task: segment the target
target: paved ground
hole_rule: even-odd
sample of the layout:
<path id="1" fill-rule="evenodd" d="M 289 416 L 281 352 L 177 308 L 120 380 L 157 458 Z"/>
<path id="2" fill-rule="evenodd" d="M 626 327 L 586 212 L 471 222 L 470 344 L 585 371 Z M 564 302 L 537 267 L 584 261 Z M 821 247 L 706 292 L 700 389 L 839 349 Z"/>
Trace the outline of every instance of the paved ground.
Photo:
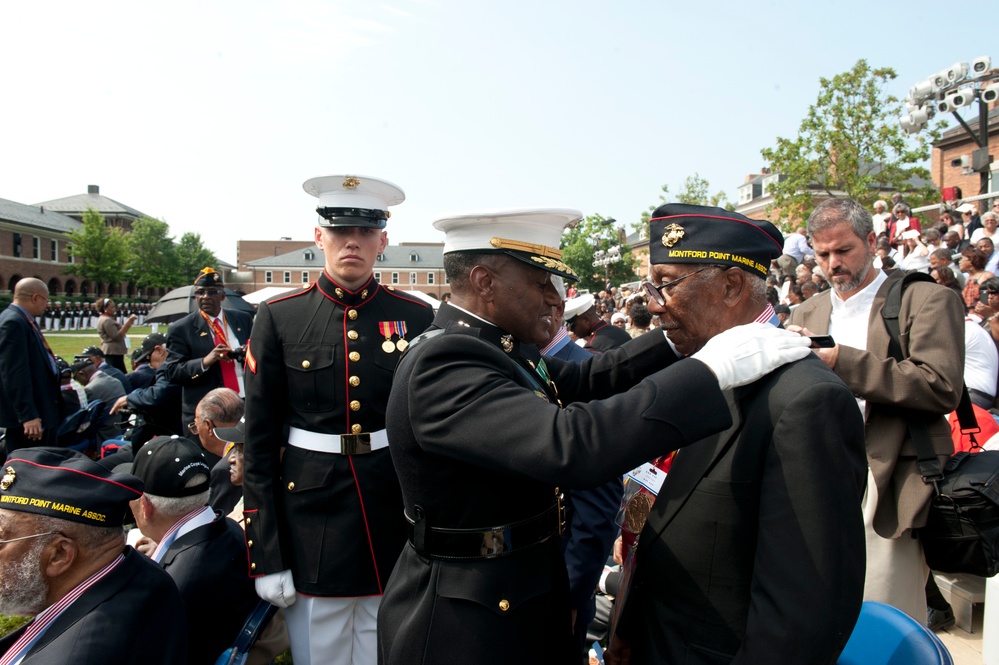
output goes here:
<path id="1" fill-rule="evenodd" d="M 983 622 L 984 605 L 976 605 L 973 612 L 972 633 L 968 633 L 956 626 L 937 633 L 952 655 L 955 665 L 982 665 L 982 644 L 983 634 L 982 630 Z"/>

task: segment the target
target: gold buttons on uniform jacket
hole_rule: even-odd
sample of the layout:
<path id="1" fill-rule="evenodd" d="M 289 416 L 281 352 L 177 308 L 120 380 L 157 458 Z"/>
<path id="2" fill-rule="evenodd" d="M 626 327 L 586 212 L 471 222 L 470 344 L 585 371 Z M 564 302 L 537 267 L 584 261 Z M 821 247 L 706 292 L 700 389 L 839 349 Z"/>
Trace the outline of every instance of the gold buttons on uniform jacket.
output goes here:
<path id="1" fill-rule="evenodd" d="M 256 565 L 255 563 L 251 563 L 250 567 L 251 571 L 255 570 L 256 569 Z"/>
<path id="2" fill-rule="evenodd" d="M 355 424 L 351 426 L 351 433 L 354 434 L 358 434 L 362 432 L 362 428 L 360 424 Z"/>
<path id="3" fill-rule="evenodd" d="M 358 316 L 358 314 L 356 310 L 347 310 L 347 315 L 350 320 L 356 320 Z"/>
<path id="4" fill-rule="evenodd" d="M 251 518 L 247 517 L 246 516 L 245 522 L 247 525 L 251 524 Z"/>
<path id="5" fill-rule="evenodd" d="M 335 293 L 338 297 L 342 298 L 344 295 L 344 291 L 340 288 L 335 288 Z"/>
<path id="6" fill-rule="evenodd" d="M 301 364 L 302 368 L 308 369 L 311 365 L 310 361 L 306 360 L 303 360 Z"/>
<path id="7" fill-rule="evenodd" d="M 353 340 L 357 340 L 359 336 L 358 332 L 354 330 L 351 330 L 347 332 L 348 339 Z"/>
<path id="8" fill-rule="evenodd" d="M 357 376 L 351 376 L 348 380 L 350 385 L 353 387 L 358 387 L 360 383 L 360 378 Z"/>
<path id="9" fill-rule="evenodd" d="M 360 360 L 360 356 L 359 352 L 354 351 L 349 353 L 348 357 L 350 361 L 356 362 Z"/>
<path id="10" fill-rule="evenodd" d="M 510 604 L 508 600 L 504 599 L 502 599 L 499 603 L 499 609 L 504 612 L 505 612 L 509 610 Z"/>
<path id="11" fill-rule="evenodd" d="M 356 400 L 352 400 L 349 405 L 351 410 L 356 412 L 356 411 L 360 410 L 361 406 L 360 402 Z"/>
<path id="12" fill-rule="evenodd" d="M 254 546 L 253 545 L 253 540 L 248 540 L 247 542 L 247 546 L 250 547 Z"/>
<path id="13" fill-rule="evenodd" d="M 293 491 L 295 487 L 295 483 L 293 482 L 289 482 L 287 486 L 287 488 L 289 491 Z"/>

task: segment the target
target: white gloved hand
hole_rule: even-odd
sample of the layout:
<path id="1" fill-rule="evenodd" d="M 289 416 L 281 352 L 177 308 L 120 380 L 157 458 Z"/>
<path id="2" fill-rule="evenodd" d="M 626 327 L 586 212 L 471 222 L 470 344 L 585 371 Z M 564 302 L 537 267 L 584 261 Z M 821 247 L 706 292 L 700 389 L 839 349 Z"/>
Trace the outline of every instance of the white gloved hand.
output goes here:
<path id="1" fill-rule="evenodd" d="M 263 599 L 280 608 L 287 608 L 295 602 L 297 598 L 291 570 L 286 570 L 281 572 L 267 575 L 255 579 L 255 589 L 258 596 Z"/>
<path id="2" fill-rule="evenodd" d="M 707 365 L 715 375 L 722 390 L 751 383 L 761 378 L 783 364 L 804 358 L 811 352 L 809 338 L 763 323 L 751 323 L 731 328 L 713 337 L 698 351 L 691 356 Z"/>

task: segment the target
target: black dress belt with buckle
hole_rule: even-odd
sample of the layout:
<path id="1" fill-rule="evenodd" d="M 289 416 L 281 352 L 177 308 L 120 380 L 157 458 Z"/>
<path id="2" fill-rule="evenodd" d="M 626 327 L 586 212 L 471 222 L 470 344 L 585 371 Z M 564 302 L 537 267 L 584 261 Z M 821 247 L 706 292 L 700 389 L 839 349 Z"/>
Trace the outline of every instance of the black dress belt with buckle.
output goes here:
<path id="1" fill-rule="evenodd" d="M 565 514 L 561 493 L 552 506 L 543 512 L 531 518 L 506 525 L 479 529 L 456 529 L 432 527 L 428 526 L 420 508 L 416 508 L 417 520 L 406 514 L 409 540 L 419 554 L 426 557 L 453 560 L 471 560 L 495 558 L 542 543 L 564 531 L 565 525 Z"/>

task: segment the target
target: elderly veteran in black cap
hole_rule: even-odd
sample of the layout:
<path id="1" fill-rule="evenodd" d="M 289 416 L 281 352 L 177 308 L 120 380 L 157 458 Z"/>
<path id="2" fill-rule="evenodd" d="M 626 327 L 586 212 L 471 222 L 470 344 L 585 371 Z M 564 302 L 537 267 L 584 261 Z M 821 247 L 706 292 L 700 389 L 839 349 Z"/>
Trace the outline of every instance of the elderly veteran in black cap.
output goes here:
<path id="1" fill-rule="evenodd" d="M 116 400 L 110 410 L 110 414 L 116 414 L 126 408 L 136 414 L 133 431 L 130 440 L 133 452 L 138 451 L 143 444 L 155 436 L 182 434 L 181 411 L 181 402 L 182 390 L 180 386 L 171 383 L 163 367 L 167 354 L 165 335 L 159 332 L 150 334 L 142 341 L 139 358 L 142 362 L 148 362 L 154 373 L 154 381 L 146 387 L 136 389 Z"/>
<path id="2" fill-rule="evenodd" d="M 142 483 L 127 474 L 114 473 L 71 451 L 51 448 L 31 448 L 15 452 L 3 465 L 0 480 L 0 614 L 32 616 L 31 623 L 0 639 L 0 659 L 30 665 L 124 665 L 138 662 L 171 665 L 187 662 L 187 628 L 181 596 L 167 574 L 131 548 L 125 546 L 123 523 L 129 511 L 129 502 L 142 495 Z"/>
<path id="3" fill-rule="evenodd" d="M 225 296 L 222 276 L 212 268 L 206 266 L 194 280 L 194 295 L 198 305 L 198 310 L 171 324 L 168 331 L 167 346 L 169 352 L 164 368 L 171 382 L 182 386 L 183 423 L 185 427 L 193 423 L 196 406 L 208 392 L 218 387 L 226 387 L 245 397 L 243 364 L 246 344 L 252 331 L 252 317 L 247 313 L 222 307 Z"/>
<path id="4" fill-rule="evenodd" d="M 714 416 L 728 422 L 727 428 L 678 452 L 641 533 L 636 554 L 637 567 L 607 659 L 607 663 L 761 663 L 778 661 L 800 665 L 834 663 L 847 640 L 860 610 L 864 583 L 865 543 L 860 501 L 865 489 L 864 427 L 851 391 L 813 353 L 724 394 L 724 403 Z M 680 353 L 697 356 L 715 340 L 752 321 L 778 325 L 766 295 L 767 266 L 781 252 L 780 235 L 773 225 L 718 208 L 672 204 L 658 207 L 650 221 L 650 311 L 659 315 L 667 335 Z"/>
<path id="5" fill-rule="evenodd" d="M 201 448 L 189 439 L 173 436 L 153 438 L 138 452 L 130 472 L 144 484 L 144 493 L 131 501 L 132 512 L 143 537 L 135 544 L 173 578 L 186 605 L 189 633 L 189 658 L 184 662 L 193 665 L 211 665 L 225 649 L 233 643 L 247 617 L 258 602 L 248 573 L 247 556 L 242 531 L 236 523 L 208 506 L 210 467 Z"/>
<path id="6" fill-rule="evenodd" d="M 558 535 L 564 529 L 560 487 L 590 487 L 606 482 L 647 460 L 731 426 L 723 389 L 753 381 L 778 366 L 808 354 L 806 339 L 761 323 L 740 327 L 717 336 L 691 360 L 679 360 L 660 331 L 653 331 L 612 350 L 577 363 L 540 357 L 538 349 L 550 340 L 554 310 L 562 302 L 550 276 L 577 278 L 557 249 L 563 228 L 582 217 L 578 210 L 544 208 L 469 213 L 440 218 L 434 225 L 445 233 L 444 266 L 454 296 L 441 307 L 430 330 L 413 341 L 395 373 L 386 416 L 392 458 L 400 480 L 410 536 L 387 587 L 379 615 L 379 662 L 385 665 L 400 663 L 579 663 L 581 653 L 573 638 L 566 570 Z"/>
<path id="7" fill-rule="evenodd" d="M 109 364 L 105 355 L 101 348 L 96 346 L 88 346 L 81 351 L 75 358 L 89 358 L 97 370 L 106 375 L 114 379 L 120 383 L 123 391 L 127 393 L 134 389 L 126 374 L 113 365 Z"/>

